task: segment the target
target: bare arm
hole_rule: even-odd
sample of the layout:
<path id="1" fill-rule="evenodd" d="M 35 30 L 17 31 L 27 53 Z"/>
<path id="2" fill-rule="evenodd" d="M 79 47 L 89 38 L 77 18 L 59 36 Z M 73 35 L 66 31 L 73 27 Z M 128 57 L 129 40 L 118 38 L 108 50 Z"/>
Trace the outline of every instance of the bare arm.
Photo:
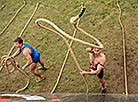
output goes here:
<path id="1" fill-rule="evenodd" d="M 94 48 L 86 48 L 86 52 L 89 52 L 90 62 L 90 64 L 94 64 L 92 63 L 93 61 L 93 56 L 92 49 Z"/>
<path id="2" fill-rule="evenodd" d="M 94 58 L 93 53 L 89 53 L 90 60 L 90 64 L 93 64 Z"/>
<path id="3" fill-rule="evenodd" d="M 99 67 L 98 66 L 97 70 L 89 72 L 83 71 L 80 73 L 83 75 L 95 75 L 99 74 L 102 68 L 103 67 L 98 65 Z"/>
<path id="4" fill-rule="evenodd" d="M 30 50 L 27 48 L 25 48 L 23 52 L 24 55 L 26 56 L 27 62 L 22 68 L 24 71 L 25 69 L 25 68 L 29 66 L 32 62 L 32 59 L 30 55 Z"/>
<path id="5" fill-rule="evenodd" d="M 21 52 L 21 50 L 19 49 L 11 56 L 14 57 L 18 56 Z"/>
<path id="6" fill-rule="evenodd" d="M 102 56 L 102 60 L 99 62 L 100 64 L 98 64 L 98 66 L 97 66 L 97 70 L 91 72 L 82 71 L 82 72 L 80 72 L 82 75 L 96 75 L 99 74 L 103 67 L 102 65 L 104 65 L 105 62 L 106 61 L 105 55 Z M 102 65 L 99 65 L 102 64 Z"/>

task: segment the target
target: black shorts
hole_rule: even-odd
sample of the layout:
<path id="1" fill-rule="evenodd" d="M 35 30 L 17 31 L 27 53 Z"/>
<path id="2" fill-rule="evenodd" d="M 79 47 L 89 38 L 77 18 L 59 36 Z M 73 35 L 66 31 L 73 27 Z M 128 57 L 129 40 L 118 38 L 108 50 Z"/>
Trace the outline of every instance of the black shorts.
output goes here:
<path id="1" fill-rule="evenodd" d="M 99 79 L 102 79 L 104 75 L 104 72 L 103 67 L 98 75 L 97 75 Z"/>

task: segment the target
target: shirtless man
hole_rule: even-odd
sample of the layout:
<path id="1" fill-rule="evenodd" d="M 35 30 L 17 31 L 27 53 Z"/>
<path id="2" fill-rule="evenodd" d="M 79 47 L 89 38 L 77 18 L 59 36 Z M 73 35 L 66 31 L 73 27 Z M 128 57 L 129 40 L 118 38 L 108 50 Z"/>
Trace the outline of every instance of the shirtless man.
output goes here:
<path id="1" fill-rule="evenodd" d="M 30 67 L 30 71 L 35 75 L 39 77 L 39 79 L 35 81 L 38 82 L 39 82 L 45 79 L 46 78 L 42 75 L 41 75 L 35 70 L 37 65 L 37 62 L 39 62 L 41 66 L 41 70 L 42 69 L 46 68 L 44 67 L 44 63 L 41 61 L 40 57 L 40 53 L 37 51 L 32 47 L 28 44 L 24 42 L 23 41 L 20 37 L 18 37 L 14 40 L 14 44 L 17 49 L 19 49 L 12 55 L 12 59 L 13 58 L 17 56 L 22 52 L 25 57 L 26 57 L 27 61 L 27 63 L 21 68 L 24 70 L 29 66 Z"/>
<path id="2" fill-rule="evenodd" d="M 79 73 L 83 74 L 81 75 L 97 75 L 102 85 L 101 93 L 105 93 L 105 81 L 103 77 L 104 70 L 103 72 L 104 68 L 104 64 L 106 60 L 104 53 L 102 53 L 102 50 L 97 48 L 87 48 L 86 51 L 89 52 L 90 56 L 90 67 L 89 68 L 90 72 L 83 71 Z"/>

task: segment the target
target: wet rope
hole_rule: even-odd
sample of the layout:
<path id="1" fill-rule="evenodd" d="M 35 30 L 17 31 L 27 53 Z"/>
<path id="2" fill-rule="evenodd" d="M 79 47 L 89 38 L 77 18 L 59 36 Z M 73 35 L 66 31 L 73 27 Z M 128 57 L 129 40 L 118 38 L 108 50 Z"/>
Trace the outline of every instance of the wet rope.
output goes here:
<path id="1" fill-rule="evenodd" d="M 22 88 L 17 90 L 16 93 L 17 93 L 26 89 L 28 86 L 30 82 L 29 76 L 24 72 L 20 70 L 18 65 L 13 58 L 12 58 L 8 56 L 4 56 L 2 59 L 1 64 L 2 67 L 3 65 L 6 69 L 9 75 L 10 74 L 12 73 L 16 70 L 20 72 L 20 73 L 26 77 L 26 81 L 27 81 L 26 85 Z M 13 69 L 10 71 L 9 69 L 9 65 L 12 65 Z M 9 60 L 10 63 L 8 63 Z"/>
<path id="2" fill-rule="evenodd" d="M 24 0 L 24 4 L 18 9 L 16 13 L 9 22 L 2 31 L 1 33 L 0 31 L 0 37 L 6 30 L 16 17 L 23 7 L 25 7 L 26 3 Z"/>
<path id="3" fill-rule="evenodd" d="M 13 71 L 9 71 L 8 66 L 7 68 L 8 64 L 5 62 L 11 57 L 9 57 L 13 50 L 14 50 L 15 46 L 13 45 L 8 54 L 9 55 L 6 55 L 2 56 L 1 60 L 1 64 L 0 71 L 0 73 L 5 66 L 9 74 L 13 72 L 15 69 L 15 65 L 12 70 Z M 31 16 L 27 22 L 23 29 L 19 35 L 19 37 L 21 37 L 28 26 L 35 14 L 39 6 L 39 3 L 37 3 L 35 8 Z M 25 87 L 16 91 L 17 93 L 24 90 L 29 84 L 27 80 L 27 82 L 27 83 Z M 26 74 L 20 70 L 18 69 L 20 68 L 16 68 L 19 72 L 23 74 L 27 77 L 27 74 Z M 28 80 L 30 79 L 26 79 Z"/>
<path id="4" fill-rule="evenodd" d="M 127 81 L 127 74 L 126 61 L 126 50 L 125 45 L 126 47 L 125 40 L 125 29 L 123 24 L 121 20 L 122 11 L 119 4 L 119 1 L 117 0 L 117 5 L 119 9 L 120 13 L 119 14 L 119 22 L 122 29 L 123 39 L 123 49 L 124 63 L 124 71 L 125 77 L 124 75 L 125 79 L 125 87 L 126 95 L 128 95 L 128 88 L 127 84 L 128 86 Z"/>

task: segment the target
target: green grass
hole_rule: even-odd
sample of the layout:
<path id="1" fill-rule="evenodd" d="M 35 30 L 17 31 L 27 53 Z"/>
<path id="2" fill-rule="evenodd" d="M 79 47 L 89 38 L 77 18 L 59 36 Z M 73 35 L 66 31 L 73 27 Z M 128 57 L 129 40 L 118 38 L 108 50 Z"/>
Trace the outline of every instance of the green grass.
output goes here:
<path id="1" fill-rule="evenodd" d="M 75 9 L 80 6 L 81 0 L 32 0 L 28 0 L 26 5 L 21 11 L 15 19 L 13 23 L 9 26 L 5 33 L 0 37 L 0 57 L 7 55 L 10 49 L 13 45 L 13 40 L 19 35 L 32 13 L 34 9 L 37 2 L 41 3 L 50 7 L 58 10 L 59 13 L 51 9 L 45 8 L 39 6 L 39 7 L 33 19 L 24 33 L 22 37 L 24 41 L 28 42 L 38 50 L 40 51 L 42 60 L 44 61 L 45 65 L 48 69 L 46 72 L 40 71 L 39 72 L 44 74 L 47 79 L 39 84 L 33 82 L 37 79 L 30 71 L 29 73 L 29 68 L 25 69 L 31 78 L 31 82 L 27 90 L 26 90 L 21 93 L 29 93 L 50 92 L 52 89 L 56 81 L 67 51 L 67 47 L 62 39 L 56 35 L 50 32 L 40 28 L 39 29 L 35 23 L 36 18 L 45 18 L 51 21 L 61 28 L 64 31 L 72 36 L 74 29 L 69 22 L 70 18 L 79 14 L 81 8 L 77 9 L 76 11 L 72 12 Z M 123 66 L 122 39 L 121 29 L 118 20 L 118 16 L 119 12 L 117 12 L 107 19 L 100 25 L 95 28 L 94 29 L 94 25 L 103 19 L 110 14 L 113 10 L 118 9 L 116 5 L 116 0 L 89 0 L 86 4 L 86 11 L 81 20 L 79 26 L 89 33 L 93 35 L 97 38 L 103 43 L 104 47 L 103 51 L 106 55 L 107 60 L 105 66 L 105 73 L 106 85 L 110 90 L 112 86 L 112 75 L 117 67 L 120 68 Z M 86 87 L 82 78 L 77 68 L 73 59 L 69 53 L 69 57 L 65 66 L 62 77 L 58 86 L 55 92 L 60 93 L 82 93 L 86 92 Z M 132 41 L 132 45 L 136 47 L 138 43 L 138 36 L 137 32 L 138 28 L 138 23 L 136 22 L 138 15 L 137 13 L 138 9 L 138 4 L 137 0 L 132 0 L 134 1 L 128 0 L 119 1 L 123 12 L 121 18 L 126 28 L 130 27 L 134 28 L 126 31 L 128 41 Z M 9 76 L 5 70 L 0 75 L 0 92 L 15 92 L 18 88 L 18 86 L 23 87 L 25 84 L 25 79 L 21 77 L 22 75 L 17 72 L 10 75 Z M 23 3 L 21 0 L 0 0 L 0 8 L 4 3 L 6 6 L 4 9 L 0 11 L 0 30 L 1 32 L 6 25 L 14 15 L 18 9 Z M 88 71 L 89 63 L 89 55 L 85 52 L 86 46 L 77 42 L 74 42 L 72 48 L 81 67 L 83 69 Z M 96 76 L 86 76 L 89 82 L 90 88 L 90 93 L 98 93 L 101 86 L 99 81 Z M 78 32 L 77 33 L 76 38 L 78 38 L 89 42 L 93 42 L 90 38 Z M 26 63 L 26 59 L 21 55 L 15 59 L 21 67 Z M 123 70 L 120 70 L 119 74 L 123 74 Z M 123 85 L 123 76 L 121 76 L 122 80 L 122 87 Z M 121 93 L 123 89 L 121 90 L 116 92 Z M 131 33 L 136 33 L 134 34 L 128 35 Z M 46 24 L 45 25 L 53 28 Z M 68 39 L 69 43 L 71 41 Z M 126 45 L 130 46 L 129 44 Z"/>

